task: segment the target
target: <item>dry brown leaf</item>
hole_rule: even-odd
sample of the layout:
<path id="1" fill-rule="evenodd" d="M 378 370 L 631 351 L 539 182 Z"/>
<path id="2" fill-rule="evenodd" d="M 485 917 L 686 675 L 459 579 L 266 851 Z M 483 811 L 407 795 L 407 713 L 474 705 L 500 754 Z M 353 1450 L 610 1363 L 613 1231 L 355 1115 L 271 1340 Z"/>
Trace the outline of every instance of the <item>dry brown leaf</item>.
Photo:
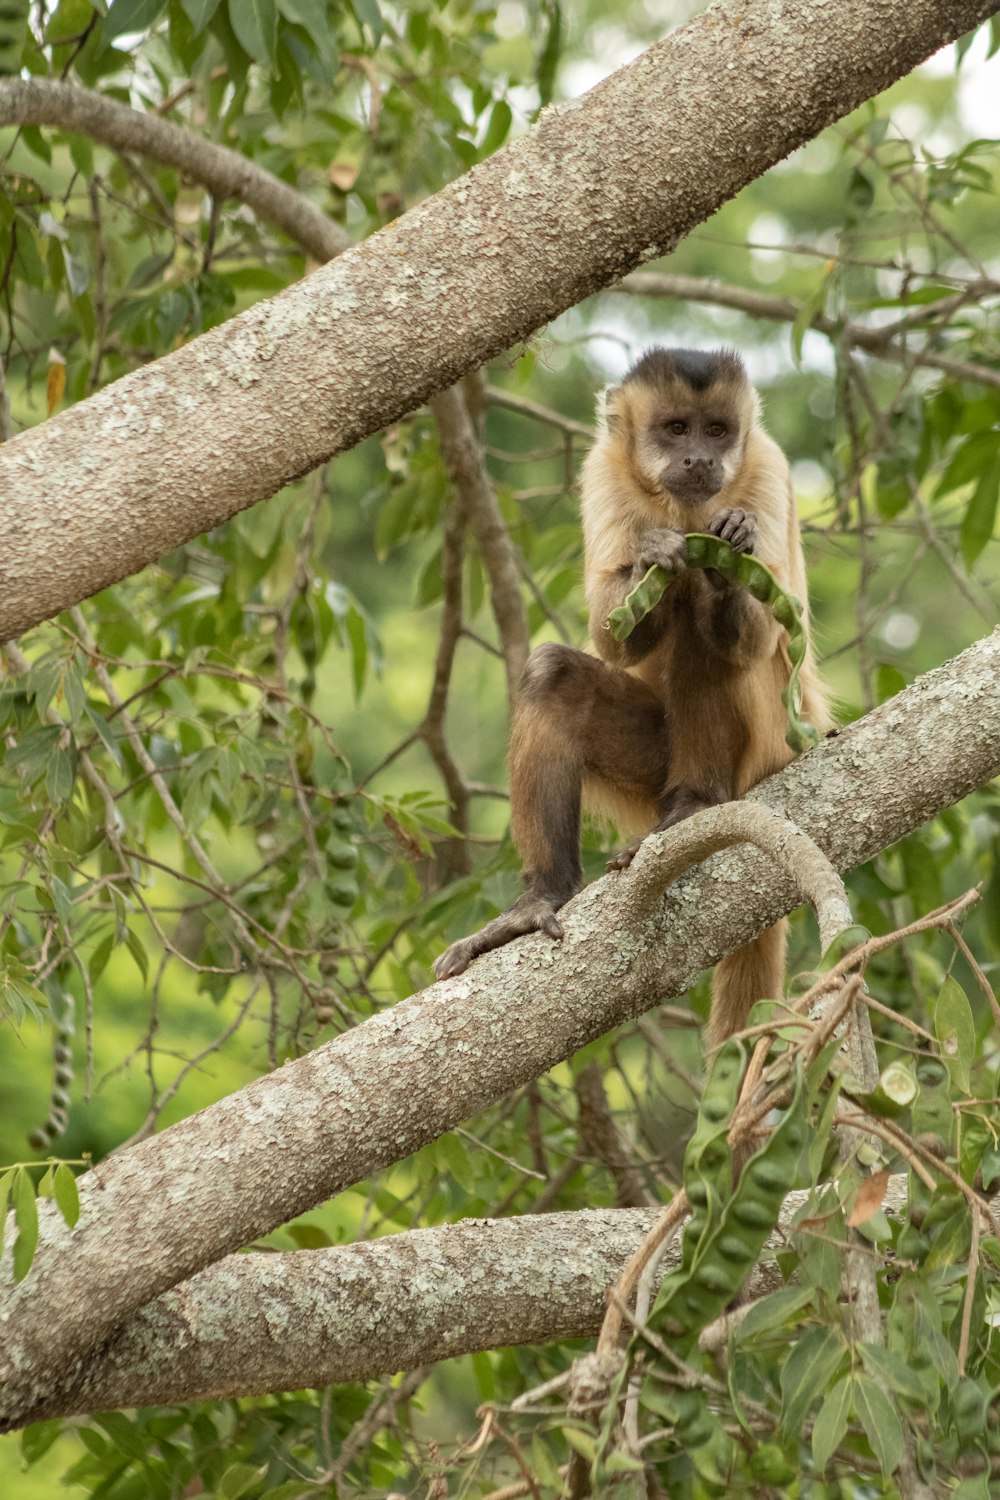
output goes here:
<path id="1" fill-rule="evenodd" d="M 857 1195 L 854 1207 L 847 1221 L 849 1227 L 854 1227 L 870 1218 L 882 1205 L 890 1177 L 888 1169 L 871 1174 L 862 1184 Z"/>

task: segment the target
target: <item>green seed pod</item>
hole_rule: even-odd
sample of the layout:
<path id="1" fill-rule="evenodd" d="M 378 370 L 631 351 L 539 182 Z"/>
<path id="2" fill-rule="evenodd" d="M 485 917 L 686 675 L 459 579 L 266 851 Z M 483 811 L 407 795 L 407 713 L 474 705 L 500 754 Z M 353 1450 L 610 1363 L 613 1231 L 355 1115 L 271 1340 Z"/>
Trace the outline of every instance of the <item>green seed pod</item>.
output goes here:
<path id="1" fill-rule="evenodd" d="M 348 909 L 354 905 L 358 895 L 358 887 L 356 882 L 345 876 L 334 876 L 327 879 L 325 883 L 326 893 L 333 904 L 342 908 Z"/>
<path id="2" fill-rule="evenodd" d="M 789 633 L 788 650 L 792 671 L 787 690 L 782 696 L 788 714 L 789 724 L 786 741 L 797 754 L 818 742 L 818 733 L 800 720 L 801 698 L 798 674 L 806 652 L 806 642 L 802 622 L 802 606 L 794 596 L 785 592 L 767 568 L 758 560 L 745 554 L 736 554 L 728 542 L 708 533 L 689 533 L 686 537 L 686 555 L 688 567 L 711 568 L 744 587 L 770 610 L 775 619 Z M 674 577 L 654 565 L 620 606 L 610 612 L 606 624 L 617 641 L 626 640 L 637 625 L 659 601 Z"/>
<path id="3" fill-rule="evenodd" d="M 767 603 L 775 599 L 779 592 L 775 580 L 768 570 L 755 559 L 746 556 L 741 559 L 739 580 L 758 601 Z"/>
<path id="4" fill-rule="evenodd" d="M 731 1214 L 735 1221 L 749 1230 L 756 1231 L 771 1224 L 772 1217 L 767 1206 L 753 1198 L 741 1199 L 731 1205 Z"/>
<path id="5" fill-rule="evenodd" d="M 696 1283 L 708 1292 L 727 1296 L 733 1296 L 739 1287 L 733 1284 L 733 1278 L 731 1272 L 716 1262 L 710 1261 L 705 1261 L 697 1267 L 694 1274 Z"/>
<path id="6" fill-rule="evenodd" d="M 753 1254 L 752 1246 L 748 1247 L 748 1242 L 743 1238 L 732 1234 L 720 1235 L 717 1248 L 720 1255 L 727 1260 L 738 1263 L 746 1262 L 748 1256 Z"/>
<path id="7" fill-rule="evenodd" d="M 332 868 L 340 870 L 351 870 L 358 864 L 358 852 L 356 847 L 348 841 L 338 838 L 331 838 L 327 844 L 326 853 L 327 862 Z"/>
<path id="8" fill-rule="evenodd" d="M 784 1163 L 780 1164 L 766 1159 L 761 1159 L 751 1165 L 746 1169 L 755 1188 L 759 1193 L 768 1195 L 783 1194 L 788 1189 L 787 1173 Z"/>

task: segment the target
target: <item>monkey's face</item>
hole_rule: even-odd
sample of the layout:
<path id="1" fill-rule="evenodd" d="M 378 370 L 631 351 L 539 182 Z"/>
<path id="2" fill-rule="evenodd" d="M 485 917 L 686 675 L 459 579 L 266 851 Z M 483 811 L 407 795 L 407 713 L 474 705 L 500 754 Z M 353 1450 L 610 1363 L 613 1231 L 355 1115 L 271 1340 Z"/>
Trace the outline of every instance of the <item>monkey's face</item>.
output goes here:
<path id="1" fill-rule="evenodd" d="M 619 445 L 635 479 L 649 495 L 669 497 L 692 512 L 692 528 L 697 528 L 703 518 L 698 514 L 739 471 L 747 436 L 756 418 L 757 401 L 741 360 L 734 352 L 652 348 L 640 359 L 617 388 L 607 393 L 605 408 L 609 437 Z"/>
<path id="2" fill-rule="evenodd" d="M 725 392 L 710 389 L 698 394 L 679 384 L 668 390 L 643 390 L 643 421 L 634 428 L 635 464 L 651 492 L 667 494 L 686 507 L 697 508 L 712 500 L 737 470 L 745 436 L 741 413 Z"/>

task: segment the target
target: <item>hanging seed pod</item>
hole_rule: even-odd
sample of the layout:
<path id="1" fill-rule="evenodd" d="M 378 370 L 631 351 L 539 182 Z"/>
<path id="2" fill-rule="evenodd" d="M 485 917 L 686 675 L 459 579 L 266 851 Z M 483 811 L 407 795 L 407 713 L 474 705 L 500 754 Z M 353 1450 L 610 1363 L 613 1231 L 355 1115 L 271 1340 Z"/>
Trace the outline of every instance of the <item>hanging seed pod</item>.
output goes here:
<path id="1" fill-rule="evenodd" d="M 68 993 L 64 993 L 59 1011 L 59 1019 L 53 1049 L 54 1077 L 48 1117 L 42 1125 L 32 1130 L 27 1137 L 29 1145 L 36 1150 L 44 1150 L 66 1131 L 68 1124 L 71 1099 L 70 1090 L 74 1078 L 72 1044 L 75 1027 L 74 1001 Z"/>
<path id="2" fill-rule="evenodd" d="M 689 1201 L 696 1177 L 708 1188 L 709 1212 L 695 1208 L 682 1237 L 682 1265 L 664 1281 L 650 1320 L 652 1328 L 669 1327 L 682 1352 L 685 1341 L 693 1344 L 701 1330 L 719 1316 L 739 1291 L 775 1224 L 784 1196 L 790 1188 L 807 1135 L 808 1095 L 800 1065 L 791 1101 L 766 1143 L 747 1162 L 732 1194 L 718 1201 L 715 1186 L 700 1168 L 705 1159 L 705 1146 L 696 1144 L 703 1125 L 702 1113 L 685 1157 L 684 1175 Z"/>
<path id="3" fill-rule="evenodd" d="M 788 717 L 787 744 L 798 754 L 818 742 L 819 734 L 815 728 L 801 719 L 801 687 L 799 676 L 806 650 L 806 639 L 802 621 L 802 606 L 796 597 L 786 592 L 763 563 L 748 554 L 736 553 L 728 541 L 707 533 L 689 533 L 686 537 L 687 567 L 711 568 L 743 587 L 768 608 L 775 619 L 789 634 L 787 649 L 791 667 L 789 682 L 781 697 Z M 615 640 L 622 642 L 660 601 L 675 576 L 654 565 L 620 606 L 610 612 L 607 624 Z"/>

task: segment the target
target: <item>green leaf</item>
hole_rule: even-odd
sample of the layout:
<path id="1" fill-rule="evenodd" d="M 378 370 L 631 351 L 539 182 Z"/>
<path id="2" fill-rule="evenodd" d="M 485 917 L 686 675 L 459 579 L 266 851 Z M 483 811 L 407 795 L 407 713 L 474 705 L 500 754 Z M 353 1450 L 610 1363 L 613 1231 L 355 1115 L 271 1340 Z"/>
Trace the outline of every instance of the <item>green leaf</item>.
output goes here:
<path id="1" fill-rule="evenodd" d="M 467 1149 L 454 1133 L 449 1132 L 439 1138 L 435 1145 L 436 1154 L 442 1165 L 466 1192 L 472 1193 L 476 1186 L 476 1174 Z"/>
<path id="2" fill-rule="evenodd" d="M 926 1392 L 923 1384 L 904 1359 L 884 1346 L 861 1342 L 858 1346 L 865 1366 L 881 1384 L 892 1390 L 894 1394 L 922 1406 L 926 1403 Z"/>
<path id="3" fill-rule="evenodd" d="M 840 1337 L 832 1331 L 822 1328 L 813 1328 L 798 1341 L 782 1369 L 780 1380 L 782 1395 L 782 1425 L 785 1431 L 791 1433 L 799 1430 L 814 1399 L 829 1385 L 844 1357 L 845 1347 Z"/>
<path id="4" fill-rule="evenodd" d="M 244 1463 L 236 1463 L 229 1467 L 223 1474 L 217 1485 L 217 1494 L 227 1500 L 237 1500 L 253 1488 L 259 1485 L 266 1472 L 266 1466 L 257 1467 Z"/>
<path id="5" fill-rule="evenodd" d="M 553 96 L 556 73 L 561 49 L 562 35 L 562 14 L 560 0 L 548 0 L 544 7 L 548 22 L 545 42 L 538 60 L 536 76 L 540 105 L 543 107 L 550 103 Z"/>
<path id="6" fill-rule="evenodd" d="M 498 99 L 491 110 L 489 122 L 478 154 L 480 159 L 485 159 L 495 152 L 506 140 L 512 121 L 512 110 L 506 99 Z"/>
<path id="7" fill-rule="evenodd" d="M 278 13 L 275 0 L 228 0 L 228 13 L 234 34 L 246 53 L 256 62 L 264 64 L 275 64 L 276 58 Z"/>
<path id="8" fill-rule="evenodd" d="M 130 928 L 126 928 L 124 936 L 127 947 L 136 963 L 144 983 L 148 977 L 148 958 L 145 947 L 135 932 Z"/>
<path id="9" fill-rule="evenodd" d="M 786 1287 L 772 1293 L 752 1304 L 745 1318 L 740 1322 L 736 1331 L 736 1341 L 738 1346 L 758 1335 L 785 1326 L 804 1307 L 812 1300 L 812 1287 Z"/>
<path id="10" fill-rule="evenodd" d="M 80 1213 L 79 1197 L 75 1175 L 65 1162 L 59 1164 L 55 1171 L 53 1185 L 55 1201 L 68 1227 L 73 1228 L 78 1221 Z"/>
<path id="11" fill-rule="evenodd" d="M 967 571 L 971 571 L 974 564 L 992 537 L 995 525 L 998 499 L 1000 495 L 1000 462 L 995 462 L 982 473 L 964 514 L 961 525 L 960 541 L 963 558 Z"/>
<path id="12" fill-rule="evenodd" d="M 860 1373 L 854 1380 L 854 1407 L 885 1478 L 891 1476 L 898 1467 L 903 1455 L 903 1434 L 898 1414 L 890 1401 L 871 1377 Z"/>
<path id="13" fill-rule="evenodd" d="M 907 680 L 896 667 L 888 663 L 880 663 L 876 669 L 875 682 L 877 699 L 880 705 L 903 690 L 907 685 Z"/>
<path id="14" fill-rule="evenodd" d="M 815 1421 L 812 1434 L 812 1449 L 814 1461 L 819 1469 L 823 1470 L 845 1436 L 853 1394 L 853 1379 L 849 1374 L 840 1379 L 823 1400 Z"/>
<path id="15" fill-rule="evenodd" d="M 2 1255 L 4 1242 L 9 1200 L 16 1176 L 16 1169 L 9 1169 L 0 1174 L 0 1255 Z"/>
<path id="16" fill-rule="evenodd" d="M 1000 456 L 1000 433 L 992 430 L 976 431 L 959 446 L 947 466 L 935 492 L 941 496 L 955 489 L 974 482 L 978 482 L 985 470 L 994 466 Z"/>
<path id="17" fill-rule="evenodd" d="M 166 0 L 113 0 L 102 26 L 100 35 L 102 45 L 108 46 L 118 37 L 125 34 L 143 32 L 152 26 L 166 7 Z"/>
<path id="18" fill-rule="evenodd" d="M 21 1282 L 30 1268 L 38 1242 L 38 1214 L 34 1186 L 29 1173 L 23 1167 L 16 1169 L 13 1192 L 15 1220 L 18 1232 L 13 1248 L 14 1282 Z"/>
<path id="19" fill-rule="evenodd" d="M 221 0 L 181 0 L 182 8 L 191 22 L 195 36 L 199 35 L 211 20 Z"/>
<path id="20" fill-rule="evenodd" d="M 970 1086 L 970 1070 L 975 1052 L 975 1025 L 971 1006 L 962 988 L 952 976 L 945 980 L 934 1006 L 934 1031 L 941 1045 L 942 1055 L 953 1083 L 967 1094 Z"/>
<path id="21" fill-rule="evenodd" d="M 373 45 L 377 47 L 381 41 L 383 33 L 383 23 L 380 9 L 375 0 L 351 0 L 351 6 L 359 23 L 368 27 L 372 37 Z"/>
<path id="22" fill-rule="evenodd" d="M 329 22 L 325 0 L 278 0 L 278 9 L 287 20 L 304 28 L 317 46 L 321 48 L 334 42 L 336 38 L 335 30 Z"/>

